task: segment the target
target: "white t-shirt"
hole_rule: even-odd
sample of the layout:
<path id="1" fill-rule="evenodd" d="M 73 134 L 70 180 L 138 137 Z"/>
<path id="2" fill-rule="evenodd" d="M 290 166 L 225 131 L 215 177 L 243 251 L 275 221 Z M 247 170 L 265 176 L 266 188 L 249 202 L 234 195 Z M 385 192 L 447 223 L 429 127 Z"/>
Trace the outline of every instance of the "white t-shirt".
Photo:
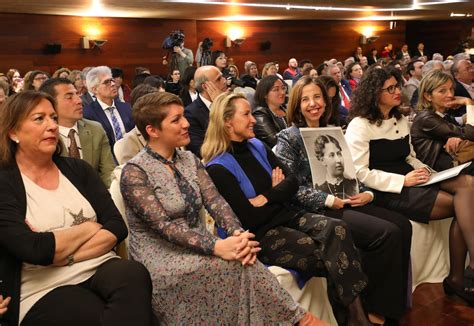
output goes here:
<path id="1" fill-rule="evenodd" d="M 27 199 L 27 209 L 25 221 L 34 232 L 50 232 L 57 230 L 66 229 L 74 225 L 80 224 L 86 221 L 98 221 L 95 212 L 90 204 L 67 178 L 60 172 L 58 189 L 48 190 L 39 186 L 22 173 L 22 178 L 25 186 Z M 43 266 L 23 263 L 22 268 L 19 323 L 36 302 L 49 292 L 58 287 L 66 285 L 74 285 L 85 281 L 95 274 L 97 267 L 106 261 L 117 256 L 112 251 L 99 257 L 76 263 L 71 266 Z"/>

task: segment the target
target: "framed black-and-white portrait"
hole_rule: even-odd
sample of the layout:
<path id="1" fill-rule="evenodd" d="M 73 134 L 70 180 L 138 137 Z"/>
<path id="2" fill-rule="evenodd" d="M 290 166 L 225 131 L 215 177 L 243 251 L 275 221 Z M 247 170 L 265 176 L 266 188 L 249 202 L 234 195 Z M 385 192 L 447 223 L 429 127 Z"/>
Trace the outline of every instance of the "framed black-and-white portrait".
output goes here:
<path id="1" fill-rule="evenodd" d="M 354 166 L 350 151 L 347 145 L 341 127 L 328 127 L 326 128 L 301 128 L 301 134 L 303 139 L 310 164 L 313 184 L 315 188 L 344 200 L 359 193 L 359 189 Z"/>

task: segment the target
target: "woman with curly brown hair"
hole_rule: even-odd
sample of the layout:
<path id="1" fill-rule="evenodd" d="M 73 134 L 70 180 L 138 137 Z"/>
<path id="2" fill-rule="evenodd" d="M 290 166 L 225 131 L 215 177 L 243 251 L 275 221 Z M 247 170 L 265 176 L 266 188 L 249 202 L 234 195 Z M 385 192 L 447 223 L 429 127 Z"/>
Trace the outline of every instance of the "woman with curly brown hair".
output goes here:
<path id="1" fill-rule="evenodd" d="M 424 223 L 434 220 L 454 217 L 449 233 L 450 253 L 450 273 L 443 283 L 446 294 L 457 294 L 470 304 L 474 304 L 474 209 L 474 182 L 472 176 L 462 175 L 432 185 L 417 187 L 429 181 L 432 169 L 417 159 L 410 141 L 410 130 L 407 119 L 397 110 L 401 102 L 401 90 L 402 78 L 397 70 L 384 68 L 367 71 L 354 94 L 351 112 L 353 119 L 346 130 L 346 139 L 353 156 L 357 178 L 375 192 L 375 203 L 403 214 L 412 220 Z M 471 262 L 464 272 L 467 251 Z"/>

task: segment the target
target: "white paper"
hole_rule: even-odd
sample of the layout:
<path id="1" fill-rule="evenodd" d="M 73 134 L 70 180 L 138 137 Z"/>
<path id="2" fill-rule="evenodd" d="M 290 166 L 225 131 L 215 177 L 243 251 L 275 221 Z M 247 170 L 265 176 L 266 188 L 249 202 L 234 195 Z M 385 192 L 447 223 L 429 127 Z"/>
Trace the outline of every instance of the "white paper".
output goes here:
<path id="1" fill-rule="evenodd" d="M 467 118 L 467 124 L 474 126 L 474 105 L 468 105 L 466 106 Z"/>
<path id="2" fill-rule="evenodd" d="M 440 182 L 457 176 L 461 171 L 472 163 L 473 162 L 468 162 L 463 164 L 443 171 L 435 173 L 431 175 L 430 180 L 425 183 L 417 185 L 419 187 L 425 186 Z"/>

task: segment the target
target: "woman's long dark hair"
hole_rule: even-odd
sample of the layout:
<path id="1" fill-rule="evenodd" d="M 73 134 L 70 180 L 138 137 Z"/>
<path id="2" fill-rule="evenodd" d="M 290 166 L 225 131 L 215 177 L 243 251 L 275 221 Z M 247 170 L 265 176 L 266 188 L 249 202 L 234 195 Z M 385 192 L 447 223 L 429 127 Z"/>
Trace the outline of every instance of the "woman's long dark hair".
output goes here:
<path id="1" fill-rule="evenodd" d="M 385 82 L 393 76 L 401 86 L 402 84 L 402 79 L 400 71 L 391 67 L 381 68 L 376 66 L 374 67 L 370 67 L 364 74 L 358 86 L 354 91 L 351 106 L 350 115 L 350 119 L 357 117 L 367 118 L 370 123 L 382 124 L 383 116 L 378 106 L 382 89 Z M 401 114 L 397 107 L 392 108 L 389 114 L 390 117 L 394 116 L 397 120 L 401 118 Z"/>
<path id="2" fill-rule="evenodd" d="M 339 85 L 332 76 L 325 75 L 321 75 L 316 78 L 318 80 L 325 86 L 326 92 L 332 87 L 335 87 L 336 92 L 333 98 L 326 104 L 327 118 L 327 123 L 337 126 L 341 125 L 340 113 L 339 110 L 340 100 Z"/>

